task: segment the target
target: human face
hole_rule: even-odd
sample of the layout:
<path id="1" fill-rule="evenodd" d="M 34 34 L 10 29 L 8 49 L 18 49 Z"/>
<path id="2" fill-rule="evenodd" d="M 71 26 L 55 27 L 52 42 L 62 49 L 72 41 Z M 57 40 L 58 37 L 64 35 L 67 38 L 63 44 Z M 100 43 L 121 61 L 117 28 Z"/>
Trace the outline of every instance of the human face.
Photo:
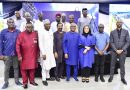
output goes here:
<path id="1" fill-rule="evenodd" d="M 69 16 L 69 22 L 72 23 L 74 22 L 74 17 L 73 16 Z"/>
<path id="2" fill-rule="evenodd" d="M 87 15 L 87 10 L 83 10 L 82 13 L 85 18 Z"/>
<path id="3" fill-rule="evenodd" d="M 90 27 L 86 26 L 84 27 L 84 31 L 86 34 L 89 33 L 89 28 Z"/>
<path id="4" fill-rule="evenodd" d="M 63 24 L 61 22 L 59 25 L 58 23 L 57 29 L 58 27 L 58 31 L 62 31 L 63 27 Z"/>
<path id="5" fill-rule="evenodd" d="M 66 20 L 66 16 L 62 16 L 62 21 L 65 22 Z"/>
<path id="6" fill-rule="evenodd" d="M 21 17 L 19 11 L 15 11 L 15 14 L 16 18 L 20 18 Z"/>
<path id="7" fill-rule="evenodd" d="M 26 29 L 28 32 L 32 32 L 34 29 L 33 25 L 30 23 L 28 24 L 26 24 Z"/>
<path id="8" fill-rule="evenodd" d="M 99 28 L 99 32 L 102 33 L 104 32 L 104 26 L 105 25 L 101 24 L 97 27 Z"/>
<path id="9" fill-rule="evenodd" d="M 70 30 L 73 32 L 75 32 L 76 28 L 76 24 L 74 23 L 72 23 L 70 27 Z"/>
<path id="10" fill-rule="evenodd" d="M 47 24 L 44 24 L 45 29 L 49 31 L 50 27 L 51 27 L 50 23 L 45 23 Z"/>
<path id="11" fill-rule="evenodd" d="M 44 14 L 40 13 L 38 15 L 39 20 L 43 21 L 41 20 L 43 20 L 43 15 Z"/>
<path id="12" fill-rule="evenodd" d="M 15 24 L 13 19 L 8 19 L 7 22 L 8 28 L 11 28 L 9 29 L 14 28 L 15 28 Z"/>
<path id="13" fill-rule="evenodd" d="M 122 28 L 122 24 L 123 24 L 121 20 L 118 20 L 116 24 L 117 28 Z"/>
<path id="14" fill-rule="evenodd" d="M 56 21 L 59 22 L 60 22 L 61 18 L 61 16 L 56 16 Z"/>
<path id="15" fill-rule="evenodd" d="M 27 22 L 30 22 L 31 20 L 31 16 L 27 15 L 26 14 L 25 18 Z"/>

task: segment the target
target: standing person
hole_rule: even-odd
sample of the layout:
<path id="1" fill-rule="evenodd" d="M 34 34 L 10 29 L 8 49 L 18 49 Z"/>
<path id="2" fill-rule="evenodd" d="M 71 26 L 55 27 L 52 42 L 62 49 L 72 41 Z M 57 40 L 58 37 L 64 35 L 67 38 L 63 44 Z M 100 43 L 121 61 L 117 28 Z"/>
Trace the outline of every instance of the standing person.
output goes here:
<path id="1" fill-rule="evenodd" d="M 116 61 L 117 58 L 119 58 L 120 69 L 121 79 L 122 83 L 127 85 L 127 83 L 125 79 L 125 62 L 127 51 L 127 49 L 130 43 L 130 39 L 128 31 L 122 28 L 122 26 L 123 22 L 120 20 L 119 19 L 116 23 L 117 28 L 113 31 L 110 33 L 110 44 L 112 48 L 111 55 L 111 60 L 110 73 L 110 77 L 108 81 L 108 82 L 112 82 L 113 78 L 114 72 Z"/>
<path id="2" fill-rule="evenodd" d="M 92 21 L 90 17 L 88 17 L 88 9 L 87 8 L 83 8 L 82 11 L 83 17 L 79 18 L 78 21 L 78 29 L 80 34 L 84 33 L 83 32 L 83 28 L 86 24 L 87 25 L 91 28 L 91 31 L 93 34 L 92 30 L 93 32 L 92 25 Z"/>
<path id="3" fill-rule="evenodd" d="M 65 55 L 64 54 L 66 61 L 66 74 L 67 76 L 66 81 L 69 81 L 70 79 L 70 67 L 73 66 L 74 67 L 74 71 L 73 78 L 77 81 L 78 81 L 77 77 L 78 73 L 78 45 L 79 35 L 76 31 L 75 33 L 76 28 L 76 24 L 75 23 L 71 23 L 70 30 L 72 30 L 68 32 L 64 35 L 63 44 L 64 53 Z"/>
<path id="4" fill-rule="evenodd" d="M 56 61 L 55 75 L 56 81 L 60 81 L 60 78 L 64 79 L 62 78 L 64 78 L 63 76 L 63 72 L 64 68 L 63 70 L 64 66 L 64 62 L 63 58 L 64 60 L 63 49 L 63 45 L 62 41 L 63 43 L 63 38 L 65 33 L 66 32 L 62 31 L 63 27 L 63 24 L 62 23 L 58 23 L 57 26 L 57 30 L 54 34 L 54 47 L 55 45 L 54 53 Z"/>
<path id="5" fill-rule="evenodd" d="M 19 81 L 19 68 L 17 56 L 16 51 L 16 46 L 15 48 L 16 44 L 16 40 L 20 32 L 19 30 L 15 28 L 15 24 L 13 19 L 11 18 L 10 17 L 7 21 L 8 28 L 1 31 L 0 36 L 0 57 L 3 57 L 5 59 L 4 64 L 5 64 L 4 73 L 4 82 L 5 82 L 2 88 L 2 89 L 6 89 L 7 88 L 9 84 L 8 79 L 9 81 L 9 71 L 11 66 L 13 66 L 14 72 L 14 76 L 16 85 L 22 85 Z"/>
<path id="6" fill-rule="evenodd" d="M 69 21 L 70 22 L 66 23 L 66 29 L 63 31 L 68 32 L 70 31 L 71 22 L 72 23 L 74 23 L 74 16 L 75 15 L 71 14 L 69 16 Z M 78 32 L 78 26 L 76 24 L 76 32 Z"/>
<path id="7" fill-rule="evenodd" d="M 24 20 L 21 15 L 19 11 L 15 11 L 15 21 L 16 29 L 19 29 L 20 30 L 21 23 L 25 21 Z"/>
<path id="8" fill-rule="evenodd" d="M 66 20 L 67 17 L 65 13 L 62 13 L 61 16 L 61 21 L 63 25 L 63 31 L 67 31 L 67 26 L 68 22 Z"/>
<path id="9" fill-rule="evenodd" d="M 57 31 L 57 24 L 61 22 L 61 14 L 59 13 L 57 13 L 55 17 L 57 19 L 51 23 L 51 29 L 53 33 Z"/>
<path id="10" fill-rule="evenodd" d="M 94 62 L 94 53 L 95 39 L 93 35 L 92 36 L 91 31 L 88 25 L 86 25 L 86 27 L 85 25 L 83 29 L 83 33 L 80 37 L 79 42 L 79 60 L 81 68 L 82 80 L 82 82 L 87 82 L 88 83 L 89 82 L 90 72 L 91 67 L 92 69 L 92 65 Z"/>
<path id="11" fill-rule="evenodd" d="M 40 12 L 38 14 L 38 20 L 35 21 L 34 26 L 34 30 L 38 31 L 42 28 L 44 28 L 44 22 L 43 18 L 44 20 L 43 14 L 44 13 Z"/>
<path id="12" fill-rule="evenodd" d="M 47 86 L 48 85 L 47 80 L 55 81 L 54 80 L 53 78 L 50 78 L 50 69 L 56 67 L 56 64 L 53 51 L 54 47 L 53 49 L 53 33 L 51 29 L 50 28 L 50 21 L 47 19 L 45 19 L 44 22 L 44 28 L 38 32 L 39 40 L 39 44 L 41 61 L 40 64 L 41 62 L 42 72 L 42 81 L 43 85 Z"/>
<path id="13" fill-rule="evenodd" d="M 99 29 L 97 33 L 95 35 L 96 42 L 95 49 L 96 49 L 95 54 L 95 81 L 98 82 L 98 78 L 99 76 L 98 71 L 99 73 L 99 67 L 100 69 L 100 80 L 103 82 L 105 82 L 105 80 L 103 76 L 104 74 L 104 68 L 105 58 L 107 53 L 106 50 L 108 49 L 109 45 L 109 35 L 108 34 L 104 32 L 104 25 L 103 24 L 99 24 L 98 29 Z"/>
<path id="14" fill-rule="evenodd" d="M 32 23 L 26 23 L 26 30 L 20 33 L 20 34 L 17 39 L 16 46 L 17 53 L 18 55 L 18 59 L 20 62 L 20 66 L 23 82 L 23 87 L 24 89 L 28 88 L 28 78 L 29 80 L 31 85 L 36 86 L 38 86 L 37 82 L 36 84 L 34 79 L 35 77 L 35 69 L 36 69 L 38 65 L 37 63 L 38 53 L 39 55 L 38 50 L 38 36 L 36 32 L 32 30 L 35 28 L 33 27 Z"/>
<path id="15" fill-rule="evenodd" d="M 33 25 L 32 18 L 32 17 L 29 12 L 25 12 L 24 15 L 25 21 L 21 23 L 20 30 L 22 32 L 26 30 L 26 23 L 32 23 Z"/>

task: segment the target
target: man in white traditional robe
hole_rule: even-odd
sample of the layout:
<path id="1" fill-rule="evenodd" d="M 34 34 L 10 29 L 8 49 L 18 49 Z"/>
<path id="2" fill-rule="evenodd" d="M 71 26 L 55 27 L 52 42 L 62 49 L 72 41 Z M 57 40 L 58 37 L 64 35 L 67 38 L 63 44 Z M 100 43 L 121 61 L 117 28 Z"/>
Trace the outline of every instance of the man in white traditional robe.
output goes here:
<path id="1" fill-rule="evenodd" d="M 39 31 L 39 30 L 44 28 L 44 19 L 43 21 L 44 17 L 43 19 L 43 14 L 44 13 L 40 12 L 38 14 L 38 20 L 35 21 L 34 25 L 34 29 L 35 31 Z"/>
<path id="2" fill-rule="evenodd" d="M 50 21 L 47 19 L 45 19 L 44 24 L 44 28 L 42 29 L 38 32 L 39 40 L 39 45 L 41 56 L 40 54 L 41 60 L 40 64 L 41 62 L 42 71 L 42 79 L 43 85 L 47 86 L 48 84 L 46 80 L 48 79 L 52 81 L 54 79 L 50 78 L 50 74 L 48 73 L 50 73 L 50 69 L 57 66 L 56 65 L 56 64 L 53 52 L 53 33 L 51 29 L 50 28 Z"/>
<path id="3" fill-rule="evenodd" d="M 22 32 L 26 30 L 26 29 L 25 26 L 26 28 L 26 23 L 30 23 L 30 21 L 33 25 L 34 22 L 32 21 L 32 17 L 29 12 L 25 12 L 24 17 L 26 20 L 25 21 L 21 23 L 20 30 Z"/>

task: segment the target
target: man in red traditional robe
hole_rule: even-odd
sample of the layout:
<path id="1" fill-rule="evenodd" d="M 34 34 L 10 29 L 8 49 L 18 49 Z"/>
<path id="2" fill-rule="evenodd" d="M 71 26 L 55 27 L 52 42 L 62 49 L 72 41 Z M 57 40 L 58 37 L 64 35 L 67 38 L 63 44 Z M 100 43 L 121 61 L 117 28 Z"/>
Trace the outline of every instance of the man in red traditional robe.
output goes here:
<path id="1" fill-rule="evenodd" d="M 36 86 L 38 86 L 37 82 L 36 84 L 34 80 L 35 74 L 35 70 L 38 65 L 37 65 L 38 49 L 38 36 L 36 32 L 34 30 L 33 24 L 31 23 L 26 23 L 26 30 L 24 32 L 20 33 L 17 39 L 16 45 L 16 49 L 18 57 L 18 59 L 20 62 L 20 67 L 23 81 L 23 85 L 24 89 L 28 88 L 28 78 L 29 80 L 31 85 Z"/>

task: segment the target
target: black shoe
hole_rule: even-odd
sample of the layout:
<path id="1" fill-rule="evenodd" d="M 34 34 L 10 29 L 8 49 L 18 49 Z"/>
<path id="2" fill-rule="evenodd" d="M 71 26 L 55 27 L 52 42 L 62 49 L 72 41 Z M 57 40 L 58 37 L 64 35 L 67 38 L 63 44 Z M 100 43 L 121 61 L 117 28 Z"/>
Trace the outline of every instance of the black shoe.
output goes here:
<path id="1" fill-rule="evenodd" d="M 43 85 L 48 86 L 48 85 L 47 81 L 42 81 Z"/>
<path id="2" fill-rule="evenodd" d="M 86 83 L 89 83 L 89 79 L 86 79 Z"/>
<path id="3" fill-rule="evenodd" d="M 34 86 L 38 86 L 38 84 L 34 82 L 31 82 L 33 83 L 29 83 Z"/>
<path id="4" fill-rule="evenodd" d="M 56 77 L 55 76 L 56 81 L 60 82 L 60 78 Z"/>
<path id="5" fill-rule="evenodd" d="M 126 85 L 127 85 L 127 83 L 125 79 L 121 79 L 122 83 Z"/>
<path id="6" fill-rule="evenodd" d="M 8 87 L 9 83 L 7 82 L 6 84 L 5 82 L 3 86 L 2 89 L 6 89 Z"/>
<path id="7" fill-rule="evenodd" d="M 22 83 L 18 81 L 19 82 L 14 82 L 17 83 L 15 84 L 19 86 L 24 85 Z"/>
<path id="8" fill-rule="evenodd" d="M 62 79 L 65 79 L 65 77 L 63 76 L 59 77 Z"/>
<path id="9" fill-rule="evenodd" d="M 105 82 L 105 79 L 102 77 L 100 77 L 100 80 L 103 82 Z"/>
<path id="10" fill-rule="evenodd" d="M 98 78 L 99 77 L 95 76 L 95 82 L 98 82 Z"/>
<path id="11" fill-rule="evenodd" d="M 22 86 L 24 87 L 22 88 L 27 89 L 28 87 L 28 85 L 26 84 Z"/>
<path id="12" fill-rule="evenodd" d="M 48 78 L 45 80 L 51 81 L 55 81 L 55 78 L 51 77 L 49 78 Z"/>
<path id="13" fill-rule="evenodd" d="M 111 76 L 108 80 L 108 82 L 112 82 L 113 78 Z"/>

